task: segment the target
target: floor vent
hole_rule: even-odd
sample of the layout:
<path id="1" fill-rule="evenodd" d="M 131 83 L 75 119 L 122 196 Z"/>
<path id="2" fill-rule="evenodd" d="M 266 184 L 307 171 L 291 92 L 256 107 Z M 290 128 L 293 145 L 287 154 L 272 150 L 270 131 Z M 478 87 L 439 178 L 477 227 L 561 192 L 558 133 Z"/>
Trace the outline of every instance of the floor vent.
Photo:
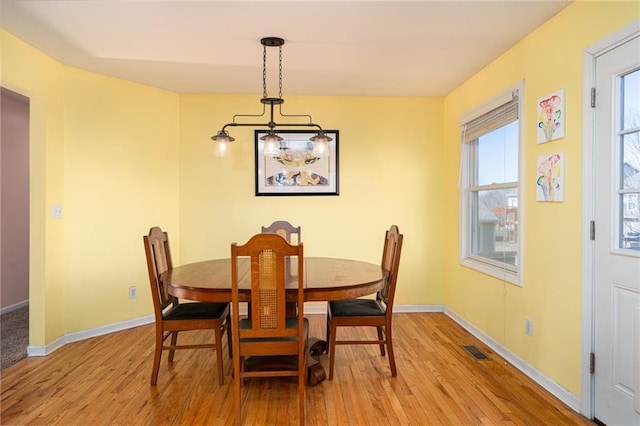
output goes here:
<path id="1" fill-rule="evenodd" d="M 477 360 L 490 360 L 490 359 L 487 355 L 474 345 L 470 345 L 466 346 L 462 346 L 465 350 Z"/>

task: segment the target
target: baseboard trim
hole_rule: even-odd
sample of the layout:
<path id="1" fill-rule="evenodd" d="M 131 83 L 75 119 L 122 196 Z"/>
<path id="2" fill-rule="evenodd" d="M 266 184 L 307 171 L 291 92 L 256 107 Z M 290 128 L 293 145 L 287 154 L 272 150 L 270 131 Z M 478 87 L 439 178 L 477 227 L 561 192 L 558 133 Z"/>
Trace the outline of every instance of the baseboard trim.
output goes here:
<path id="1" fill-rule="evenodd" d="M 506 348 L 494 339 L 476 327 L 452 310 L 445 307 L 444 313 L 506 360 L 523 373 L 559 399 L 565 404 L 578 413 L 581 413 L 581 399 L 569 391 Z"/>
<path id="2" fill-rule="evenodd" d="M 445 308 L 444 305 L 394 305 L 393 313 L 407 313 L 430 312 L 443 312 Z M 305 304 L 304 312 L 309 315 L 316 314 L 326 314 L 327 311 L 326 302 L 310 302 Z M 243 312 L 241 308 L 241 315 Z"/>
<path id="3" fill-rule="evenodd" d="M 304 313 L 305 315 L 320 314 L 326 314 L 327 312 L 327 302 L 305 302 L 304 307 Z"/>
<path id="4" fill-rule="evenodd" d="M 0 308 L 0 315 L 4 314 L 20 309 L 29 305 L 29 301 L 28 299 L 2 308 Z"/>
<path id="5" fill-rule="evenodd" d="M 446 309 L 444 305 L 394 305 L 393 313 L 414 313 L 435 312 L 442 312 Z"/>
<path id="6" fill-rule="evenodd" d="M 27 356 L 45 356 L 67 344 L 115 332 L 120 331 L 139 326 L 153 323 L 155 319 L 153 314 L 146 316 L 98 327 L 91 329 L 65 335 L 44 346 L 28 346 L 27 351 Z"/>
<path id="7" fill-rule="evenodd" d="M 394 305 L 394 313 L 442 312 L 481 341 L 523 373 L 559 399 L 576 412 L 580 413 L 581 407 L 581 399 L 535 368 L 452 310 L 443 305 Z M 44 346 L 29 346 L 27 350 L 28 356 L 45 356 L 67 344 L 147 324 L 154 322 L 154 315 L 149 315 L 142 317 L 103 326 L 88 330 L 73 333 L 63 336 Z M 326 303 L 312 303 L 304 308 L 306 314 L 326 314 Z"/>

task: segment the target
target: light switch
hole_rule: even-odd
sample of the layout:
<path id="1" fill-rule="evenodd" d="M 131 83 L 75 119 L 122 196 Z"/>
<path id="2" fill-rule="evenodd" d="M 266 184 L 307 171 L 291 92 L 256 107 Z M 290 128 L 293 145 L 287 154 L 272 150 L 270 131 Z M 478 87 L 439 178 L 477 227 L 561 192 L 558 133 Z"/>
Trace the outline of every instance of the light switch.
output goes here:
<path id="1" fill-rule="evenodd" d="M 54 204 L 52 207 L 52 217 L 55 218 L 62 218 L 62 206 L 58 204 Z"/>

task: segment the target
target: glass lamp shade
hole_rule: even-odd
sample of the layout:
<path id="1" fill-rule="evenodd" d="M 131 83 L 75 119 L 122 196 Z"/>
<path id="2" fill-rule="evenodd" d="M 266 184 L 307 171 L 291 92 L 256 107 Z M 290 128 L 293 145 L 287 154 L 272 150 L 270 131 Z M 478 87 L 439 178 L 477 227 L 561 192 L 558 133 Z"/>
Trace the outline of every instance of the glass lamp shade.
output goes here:
<path id="1" fill-rule="evenodd" d="M 211 137 L 214 142 L 214 155 L 220 157 L 225 156 L 228 151 L 229 147 L 229 143 L 234 141 L 235 139 L 228 134 L 225 130 L 220 130 L 216 135 Z"/>
<path id="2" fill-rule="evenodd" d="M 332 138 L 326 135 L 323 131 L 319 131 L 316 135 L 310 138 L 313 143 L 313 151 L 314 155 L 321 157 L 327 154 L 329 149 L 328 145 Z"/>
<path id="3" fill-rule="evenodd" d="M 264 155 L 273 155 L 277 153 L 279 149 L 279 143 L 277 140 L 269 139 L 270 140 L 265 140 L 264 147 Z"/>
<path id="4" fill-rule="evenodd" d="M 278 153 L 280 148 L 280 142 L 284 139 L 272 131 L 270 131 L 265 135 L 259 138 L 264 141 L 264 145 L 263 152 L 264 155 L 274 155 Z"/>
<path id="5" fill-rule="evenodd" d="M 326 138 L 318 138 L 313 144 L 313 151 L 314 155 L 321 157 L 326 155 L 328 151 L 328 142 Z"/>
<path id="6" fill-rule="evenodd" d="M 225 157 L 229 150 L 229 146 L 228 142 L 220 141 L 216 141 L 214 144 L 214 155 L 218 157 Z"/>

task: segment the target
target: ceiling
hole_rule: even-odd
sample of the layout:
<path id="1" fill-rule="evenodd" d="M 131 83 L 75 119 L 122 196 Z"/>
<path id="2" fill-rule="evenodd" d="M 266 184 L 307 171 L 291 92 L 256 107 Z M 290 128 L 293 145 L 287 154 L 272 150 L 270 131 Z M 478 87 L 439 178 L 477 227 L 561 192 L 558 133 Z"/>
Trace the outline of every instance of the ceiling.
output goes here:
<path id="1" fill-rule="evenodd" d="M 442 96 L 446 95 L 564 8 L 574 0 L 446 1 L 338 1 L 332 0 L 312 1 L 118 0 L 2 0 L 0 22 L 3 28 L 63 64 L 181 93 L 262 94 L 262 37 L 270 36 L 283 37 L 283 95 L 408 96 Z M 267 83 L 270 96 L 277 95 L 277 48 L 267 48 Z"/>

